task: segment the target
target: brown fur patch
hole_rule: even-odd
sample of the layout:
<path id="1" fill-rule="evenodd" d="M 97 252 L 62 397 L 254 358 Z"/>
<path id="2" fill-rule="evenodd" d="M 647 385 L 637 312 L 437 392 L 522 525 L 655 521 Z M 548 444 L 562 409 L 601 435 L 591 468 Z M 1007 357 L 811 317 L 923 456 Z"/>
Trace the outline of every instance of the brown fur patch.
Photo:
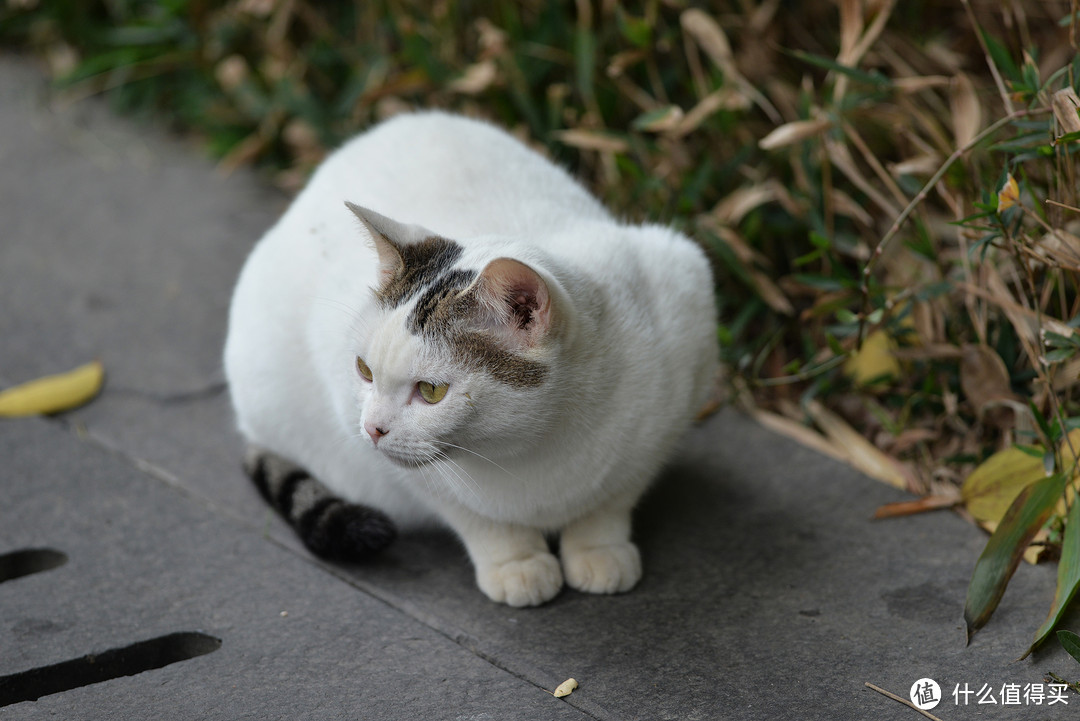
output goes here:
<path id="1" fill-rule="evenodd" d="M 438 237 L 430 237 L 420 242 L 403 245 L 394 245 L 401 259 L 401 265 L 392 276 L 375 291 L 376 297 L 382 307 L 389 309 L 400 305 L 408 299 L 434 283 L 449 269 L 462 253 L 462 247 L 453 241 Z"/>
<path id="2" fill-rule="evenodd" d="M 448 273 L 430 286 L 414 307 L 408 321 L 411 332 L 424 336 L 435 342 L 446 342 L 454 352 L 457 361 L 466 367 L 488 373 L 501 382 L 521 388 L 535 387 L 541 384 L 546 376 L 547 369 L 544 364 L 527 359 L 501 346 L 492 334 L 468 328 L 468 319 L 478 312 L 479 302 L 474 292 L 463 293 L 475 278 L 476 272 L 459 270 Z"/>

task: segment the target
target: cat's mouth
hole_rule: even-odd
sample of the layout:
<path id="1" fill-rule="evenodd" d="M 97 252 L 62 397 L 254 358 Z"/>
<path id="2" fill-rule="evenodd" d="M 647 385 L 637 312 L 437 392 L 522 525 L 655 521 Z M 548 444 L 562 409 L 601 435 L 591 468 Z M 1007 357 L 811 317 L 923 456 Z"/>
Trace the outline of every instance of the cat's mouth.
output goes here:
<path id="1" fill-rule="evenodd" d="M 434 461 L 434 457 L 423 454 L 417 454 L 405 451 L 382 447 L 377 447 L 377 449 L 384 457 L 398 465 L 410 468 L 417 468 L 428 464 Z"/>

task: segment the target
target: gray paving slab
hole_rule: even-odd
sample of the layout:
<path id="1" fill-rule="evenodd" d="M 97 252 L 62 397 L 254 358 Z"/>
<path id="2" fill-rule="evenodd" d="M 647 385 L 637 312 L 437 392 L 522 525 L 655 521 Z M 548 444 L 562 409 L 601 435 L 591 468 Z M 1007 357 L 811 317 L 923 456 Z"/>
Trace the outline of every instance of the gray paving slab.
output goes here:
<path id="1" fill-rule="evenodd" d="M 81 441 L 65 427 L 37 420 L 0 423 L 0 455 L 4 460 L 5 501 L 0 506 L 0 550 L 49 547 L 67 554 L 69 562 L 58 568 L 0 583 L 0 677 L 179 632 L 199 632 L 222 641 L 218 650 L 168 666 L 0 708 L 0 718 L 205 719 L 396 718 L 589 718 L 535 685 L 505 672 L 438 632 L 328 574 L 302 558 L 263 539 L 257 531 L 228 523 L 185 490 L 167 485 L 91 441 Z"/>
<path id="2" fill-rule="evenodd" d="M 115 562 L 90 566 L 66 586 L 63 568 L 0 585 L 0 618 L 8 619 L 4 588 L 41 588 L 49 597 L 26 629 L 57 623 L 75 640 L 83 641 L 82 583 L 98 593 L 131 580 L 151 608 L 175 598 L 187 628 L 213 627 L 204 615 L 238 618 L 251 607 L 246 585 L 268 598 L 255 635 L 245 635 L 245 662 L 226 676 L 242 689 L 265 689 L 296 673 L 287 709 L 333 719 L 360 708 L 364 718 L 451 718 L 486 713 L 503 718 L 505 682 L 549 689 L 570 675 L 582 682 L 566 707 L 599 719 L 915 718 L 915 712 L 864 688 L 868 680 L 904 696 L 915 679 L 931 676 L 945 689 L 941 718 L 1062 719 L 1080 707 L 1078 695 L 1066 706 L 955 705 L 952 688 L 1038 683 L 1046 670 L 1079 677 L 1076 664 L 1055 646 L 1014 664 L 1049 606 L 1055 569 L 1021 567 L 992 622 L 965 648 L 961 612 L 966 583 L 985 536 L 956 517 L 940 514 L 876 523 L 869 520 L 875 506 L 903 496 L 726 410 L 693 431 L 678 459 L 643 503 L 635 522 L 647 572 L 640 586 L 628 595 L 601 598 L 566 592 L 542 609 L 518 610 L 490 604 L 476 591 L 460 544 L 444 533 L 406 535 L 375 563 L 359 568 L 326 566 L 310 560 L 284 526 L 268 513 L 238 471 L 239 444 L 221 386 L 220 350 L 231 283 L 249 247 L 284 207 L 284 200 L 244 172 L 223 179 L 193 146 L 114 117 L 94 102 L 59 111 L 43 101 L 40 77 L 25 61 L 0 56 L 0 360 L 0 382 L 18 381 L 101 357 L 110 371 L 103 396 L 59 425 L 0 426 L 0 458 L 17 446 L 25 469 L 41 463 L 40 481 L 20 487 L 20 524 L 45 534 L 15 539 L 0 525 L 0 540 L 12 544 L 50 543 L 44 530 L 67 523 L 61 509 L 76 512 L 87 493 L 99 525 L 75 525 L 108 541 L 95 549 L 123 549 Z M 132 719 L 153 706 L 140 700 L 142 678 L 167 678 L 179 688 L 204 683 L 199 664 L 216 664 L 232 643 L 227 636 L 220 651 L 172 667 L 14 707 L 22 714 L 63 715 L 114 698 Z M 383 608 L 380 644 L 367 643 L 365 633 L 313 620 L 286 637 L 319 660 L 289 654 L 269 632 L 281 628 L 281 598 L 312 614 L 325 603 L 344 616 Z M 472 690 L 473 706 L 445 705 L 435 676 L 445 660 L 494 668 L 496 676 Z M 74 473 L 86 456 L 105 459 L 135 486 L 66 486 L 54 476 Z M 399 716 L 391 700 L 402 682 L 394 674 L 428 679 L 408 687 L 426 711 Z M 5 663 L 7 642 L 0 638 L 0 674 L 64 659 L 45 650 Z M 367 706 L 332 667 L 339 663 L 378 702 Z M 226 694 L 218 703 L 241 718 L 257 693 L 244 691 L 239 702 Z M 109 639 L 138 640 L 137 627 L 118 623 Z M 169 544 L 146 544 L 159 524 Z M 414 637 L 427 639 L 411 653 L 396 653 Z M 137 486 L 146 501 L 133 500 L 124 489 Z M 270 685 L 258 673 L 267 664 L 274 669 Z M 221 589 L 234 577 L 236 601 Z M 324 646 L 325 628 L 335 628 L 334 643 Z M 187 544 L 207 558 L 180 554 Z M 150 623 L 154 634 L 175 627 Z M 61 447 L 75 459 L 64 467 Z M 13 484 L 2 470 L 0 489 Z M 124 520 L 107 522 L 109 508 Z"/>

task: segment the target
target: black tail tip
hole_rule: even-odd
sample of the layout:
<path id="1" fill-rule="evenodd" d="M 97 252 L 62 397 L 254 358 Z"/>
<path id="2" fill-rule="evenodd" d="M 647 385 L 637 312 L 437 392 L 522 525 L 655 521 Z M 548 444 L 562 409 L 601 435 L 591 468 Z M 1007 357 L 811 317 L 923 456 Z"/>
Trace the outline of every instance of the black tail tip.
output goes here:
<path id="1" fill-rule="evenodd" d="M 380 511 L 360 505 L 341 502 L 329 507 L 316 524 L 301 535 L 306 547 L 318 556 L 330 560 L 346 562 L 359 562 L 367 560 L 390 544 L 397 537 L 397 530 L 390 518 Z"/>

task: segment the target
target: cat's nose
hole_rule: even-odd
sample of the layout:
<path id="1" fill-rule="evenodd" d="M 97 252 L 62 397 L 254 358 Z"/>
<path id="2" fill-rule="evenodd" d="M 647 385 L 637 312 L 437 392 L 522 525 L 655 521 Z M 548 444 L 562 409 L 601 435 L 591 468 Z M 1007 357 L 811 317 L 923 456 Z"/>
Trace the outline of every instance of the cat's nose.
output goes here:
<path id="1" fill-rule="evenodd" d="M 365 429 L 373 441 L 377 445 L 379 440 L 384 436 L 388 434 L 389 430 L 381 427 L 373 423 L 369 422 L 365 424 Z"/>

